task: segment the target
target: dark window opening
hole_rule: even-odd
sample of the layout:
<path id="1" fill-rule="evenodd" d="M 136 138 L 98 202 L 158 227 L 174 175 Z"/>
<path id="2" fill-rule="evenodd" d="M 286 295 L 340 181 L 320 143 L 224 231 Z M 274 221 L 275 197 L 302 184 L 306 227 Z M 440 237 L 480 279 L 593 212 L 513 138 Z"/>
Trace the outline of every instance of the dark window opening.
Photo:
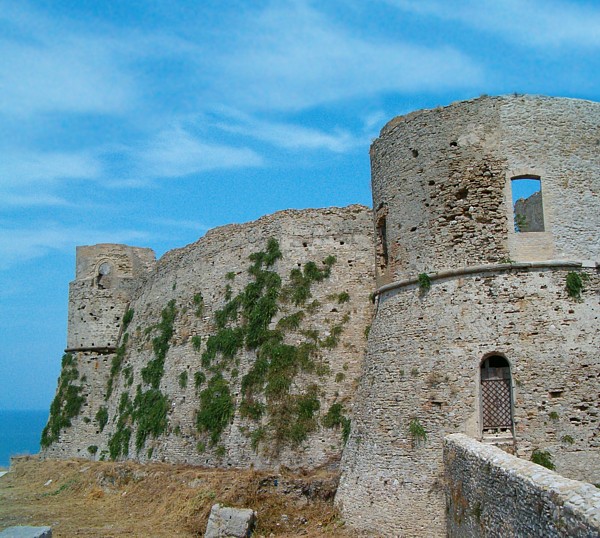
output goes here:
<path id="1" fill-rule="evenodd" d="M 482 430 L 484 434 L 503 433 L 512 433 L 513 418 L 512 413 L 512 392 L 510 366 L 507 360 L 499 355 L 493 355 L 482 361 L 480 369 Z"/>
<path id="2" fill-rule="evenodd" d="M 544 227 L 543 205 L 541 186 L 541 179 L 536 176 L 519 176 L 511 179 L 514 226 L 515 232 L 544 232 Z"/>
<path id="3" fill-rule="evenodd" d="M 386 216 L 385 213 L 378 218 L 377 223 L 377 256 L 379 268 L 381 270 L 386 270 L 388 263 L 387 233 Z"/>
<path id="4" fill-rule="evenodd" d="M 109 281 L 109 276 L 111 272 L 111 265 L 107 262 L 103 262 L 99 267 L 96 282 L 98 289 L 105 289 L 106 287 L 103 283 Z"/>

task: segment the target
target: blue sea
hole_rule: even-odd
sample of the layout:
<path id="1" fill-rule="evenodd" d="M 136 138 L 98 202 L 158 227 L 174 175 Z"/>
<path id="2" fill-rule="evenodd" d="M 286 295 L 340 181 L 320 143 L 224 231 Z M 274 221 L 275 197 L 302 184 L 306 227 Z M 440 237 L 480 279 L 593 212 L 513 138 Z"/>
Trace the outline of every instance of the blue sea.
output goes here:
<path id="1" fill-rule="evenodd" d="M 18 411 L 8 410 L 0 410 L 0 467 L 8 467 L 10 463 L 10 456 L 29 454 L 38 454 L 40 447 L 40 441 L 41 433 L 48 419 L 48 410 L 22 410 Z"/>

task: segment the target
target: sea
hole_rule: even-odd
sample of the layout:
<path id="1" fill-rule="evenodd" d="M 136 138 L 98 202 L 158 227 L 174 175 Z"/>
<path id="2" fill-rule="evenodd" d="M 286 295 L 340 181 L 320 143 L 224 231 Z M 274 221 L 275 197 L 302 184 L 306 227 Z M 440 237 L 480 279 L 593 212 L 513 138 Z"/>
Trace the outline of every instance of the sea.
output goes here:
<path id="1" fill-rule="evenodd" d="M 36 454 L 40 451 L 40 443 L 41 433 L 48 419 L 48 410 L 0 410 L 0 467 L 8 467 L 10 464 L 10 457 L 15 455 Z"/>

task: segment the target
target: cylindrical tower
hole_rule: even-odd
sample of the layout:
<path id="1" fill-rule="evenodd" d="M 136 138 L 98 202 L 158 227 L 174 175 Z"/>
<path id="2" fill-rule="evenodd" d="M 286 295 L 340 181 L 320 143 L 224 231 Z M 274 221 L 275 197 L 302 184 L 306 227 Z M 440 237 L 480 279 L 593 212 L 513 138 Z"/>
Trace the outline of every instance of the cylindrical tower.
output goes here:
<path id="1" fill-rule="evenodd" d="M 370 332 L 365 374 L 358 392 L 352 433 L 344 454 L 337 500 L 350 524 L 390 535 L 441 536 L 446 534 L 441 440 L 448 433 L 463 432 L 529 459 L 533 451 L 547 452 L 562 475 L 600 483 L 599 400 L 599 333 L 600 187 L 600 104 L 586 101 L 514 95 L 495 98 L 486 97 L 398 117 L 387 124 L 371 148 L 373 193 L 377 244 L 378 309 Z"/>

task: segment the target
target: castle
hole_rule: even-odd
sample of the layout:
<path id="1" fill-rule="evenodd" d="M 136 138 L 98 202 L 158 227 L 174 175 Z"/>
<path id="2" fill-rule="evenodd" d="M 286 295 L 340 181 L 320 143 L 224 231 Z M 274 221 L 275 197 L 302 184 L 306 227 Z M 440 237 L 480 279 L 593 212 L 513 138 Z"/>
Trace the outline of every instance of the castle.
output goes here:
<path id="1" fill-rule="evenodd" d="M 565 478 L 600 483 L 599 355 L 600 261 L 600 104 L 586 101 L 514 95 L 482 98 L 394 118 L 371 147 L 373 211 L 361 206 L 276 213 L 251 223 L 214 229 L 196 243 L 155 260 L 151 250 L 118 245 L 78 247 L 76 277 L 70 288 L 67 352 L 42 444 L 46 457 L 129 458 L 223 466 L 315 468 L 322 465 L 339 466 L 341 477 L 336 500 L 348 525 L 392 536 L 477 535 L 476 523 L 492 517 L 492 506 L 467 511 L 466 485 L 456 486 L 451 468 L 466 441 L 448 441 L 461 433 L 527 461 L 535 454 L 546 456 Z M 537 184 L 537 192 L 514 205 L 513 194 L 522 179 Z M 444 442 L 452 458 L 442 459 Z"/>

